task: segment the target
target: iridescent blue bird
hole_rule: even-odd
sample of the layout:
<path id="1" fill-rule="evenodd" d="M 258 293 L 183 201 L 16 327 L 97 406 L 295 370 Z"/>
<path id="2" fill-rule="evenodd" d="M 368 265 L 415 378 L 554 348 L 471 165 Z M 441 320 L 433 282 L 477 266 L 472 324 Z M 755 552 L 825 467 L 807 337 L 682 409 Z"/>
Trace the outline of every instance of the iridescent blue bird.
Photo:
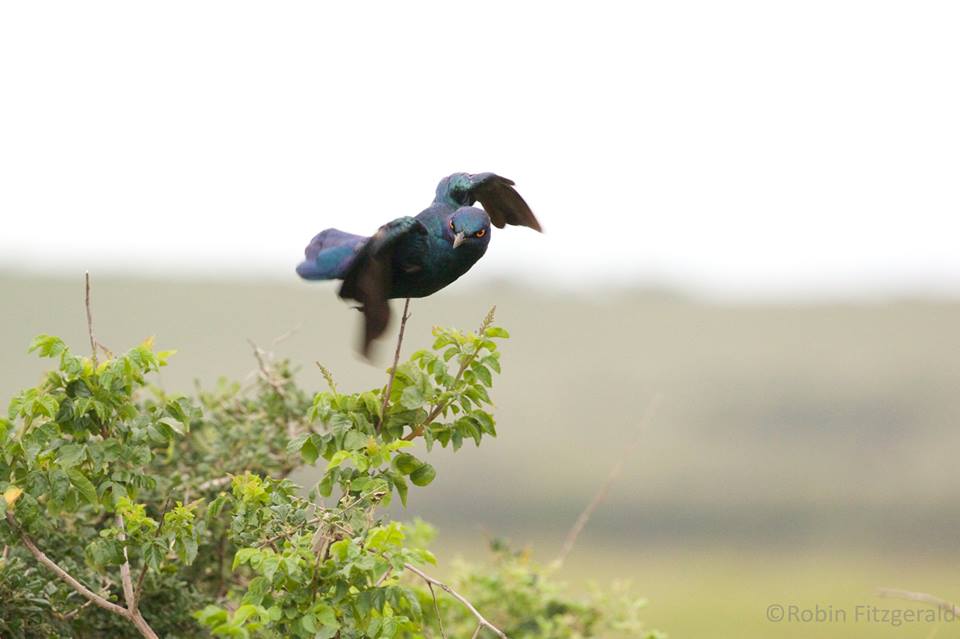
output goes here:
<path id="1" fill-rule="evenodd" d="M 519 225 L 542 231 L 541 226 L 527 204 L 513 187 L 514 181 L 489 172 L 477 174 L 455 173 L 442 179 L 438 185 L 433 203 L 415 217 L 402 217 L 385 224 L 371 237 L 350 234 L 333 228 L 324 230 L 313 238 L 305 249 L 305 258 L 295 270 L 306 280 L 343 280 L 338 294 L 341 298 L 357 301 L 365 317 L 362 351 L 368 356 L 371 343 L 385 331 L 390 318 L 388 299 L 426 297 L 445 287 L 466 273 L 484 254 L 490 241 L 490 226 Z M 472 206 L 479 201 L 483 209 Z"/>

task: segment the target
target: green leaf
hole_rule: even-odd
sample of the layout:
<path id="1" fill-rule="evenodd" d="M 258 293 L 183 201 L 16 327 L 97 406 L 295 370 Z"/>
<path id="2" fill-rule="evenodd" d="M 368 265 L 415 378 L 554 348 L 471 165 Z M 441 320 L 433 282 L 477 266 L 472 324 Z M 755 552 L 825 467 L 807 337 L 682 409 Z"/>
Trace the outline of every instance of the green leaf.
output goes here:
<path id="1" fill-rule="evenodd" d="M 421 487 L 429 485 L 436 478 L 436 470 L 431 464 L 424 464 L 410 475 L 410 480 L 416 485 Z"/>
<path id="2" fill-rule="evenodd" d="M 489 327 L 484 331 L 484 335 L 489 338 L 509 338 L 510 336 L 507 330 L 500 327 Z"/>
<path id="3" fill-rule="evenodd" d="M 319 457 L 319 451 L 312 437 L 308 437 L 303 443 L 300 449 L 300 452 L 303 459 L 308 465 L 313 465 Z"/>
<path id="4" fill-rule="evenodd" d="M 403 453 L 396 456 L 394 460 L 395 465 L 398 471 L 404 475 L 408 475 L 412 473 L 422 466 L 423 462 L 410 453 Z"/>
<path id="5" fill-rule="evenodd" d="M 481 383 L 488 387 L 492 387 L 492 376 L 487 367 L 479 363 L 474 363 L 471 367 L 471 369 Z"/>
<path id="6" fill-rule="evenodd" d="M 38 351 L 41 357 L 56 357 L 66 350 L 66 345 L 59 337 L 42 334 L 34 339 L 29 348 L 27 353 Z"/>
<path id="7" fill-rule="evenodd" d="M 259 606 L 248 604 L 240 606 L 235 612 L 233 616 L 233 622 L 239 624 L 243 623 L 251 616 L 259 612 Z"/>
<path id="8" fill-rule="evenodd" d="M 357 450 L 366 446 L 370 437 L 370 436 L 357 430 L 348 430 L 344 436 L 343 447 L 346 450 Z"/>
<path id="9" fill-rule="evenodd" d="M 61 468 L 67 469 L 77 465 L 84 460 L 86 452 L 85 446 L 80 444 L 66 444 L 57 449 L 58 462 Z"/>
<path id="10" fill-rule="evenodd" d="M 412 410 L 421 407 L 425 400 L 422 390 L 417 386 L 409 386 L 403 390 L 400 400 L 400 404 L 405 408 Z"/>
<path id="11" fill-rule="evenodd" d="M 256 555 L 260 554 L 259 550 L 255 548 L 240 548 L 235 555 L 234 560 L 232 565 L 232 569 L 235 570 L 241 565 L 248 562 Z"/>
<path id="12" fill-rule="evenodd" d="M 87 502 L 95 506 L 98 503 L 97 490 L 91 481 L 77 468 L 69 468 L 66 472 L 71 482 L 77 489 Z"/>

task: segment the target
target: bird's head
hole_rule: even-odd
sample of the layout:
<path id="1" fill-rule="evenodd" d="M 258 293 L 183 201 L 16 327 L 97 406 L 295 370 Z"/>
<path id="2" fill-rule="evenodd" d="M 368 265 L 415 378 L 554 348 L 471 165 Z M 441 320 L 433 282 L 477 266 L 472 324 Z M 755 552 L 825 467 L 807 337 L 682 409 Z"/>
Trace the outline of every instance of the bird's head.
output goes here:
<path id="1" fill-rule="evenodd" d="M 447 234 L 451 241 L 454 248 L 463 247 L 481 248 L 485 250 L 490 238 L 490 219 L 486 212 L 479 208 L 464 207 L 449 216 L 447 224 Z"/>
<path id="2" fill-rule="evenodd" d="M 454 206 L 471 206 L 476 202 L 476 198 L 472 195 L 472 190 L 475 185 L 470 174 L 466 173 L 455 173 L 442 179 L 437 186 L 435 202 L 442 203 Z"/>

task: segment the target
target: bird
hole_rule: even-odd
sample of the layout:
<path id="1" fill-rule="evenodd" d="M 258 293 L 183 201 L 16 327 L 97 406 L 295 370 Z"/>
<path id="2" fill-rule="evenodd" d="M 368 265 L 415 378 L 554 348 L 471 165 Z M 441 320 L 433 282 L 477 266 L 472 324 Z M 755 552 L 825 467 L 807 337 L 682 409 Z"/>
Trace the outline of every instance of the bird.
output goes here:
<path id="1" fill-rule="evenodd" d="M 438 184 L 432 204 L 415 216 L 400 217 L 384 224 L 371 236 L 361 236 L 330 227 L 314 236 L 304 250 L 304 259 L 296 268 L 297 275 L 306 280 L 343 280 L 337 293 L 341 299 L 356 301 L 365 318 L 360 351 L 369 358 L 372 343 L 385 332 L 390 320 L 389 299 L 426 297 L 435 293 L 460 278 L 483 256 L 489 245 L 492 225 L 501 229 L 507 225 L 524 226 L 542 232 L 542 227 L 527 203 L 514 188 L 514 181 L 490 172 L 473 174 L 461 172 L 444 177 Z M 479 201 L 483 208 L 473 206 Z"/>

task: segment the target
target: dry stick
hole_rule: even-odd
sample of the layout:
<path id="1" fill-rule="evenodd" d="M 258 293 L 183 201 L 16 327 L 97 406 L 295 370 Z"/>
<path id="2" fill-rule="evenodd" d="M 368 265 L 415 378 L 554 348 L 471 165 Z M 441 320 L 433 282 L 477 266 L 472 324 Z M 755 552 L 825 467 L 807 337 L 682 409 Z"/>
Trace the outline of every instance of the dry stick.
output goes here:
<path id="1" fill-rule="evenodd" d="M 6 517 L 8 524 L 19 536 L 21 540 L 35 558 L 81 595 L 98 607 L 123 617 L 130 619 L 129 612 L 124 608 L 107 600 L 89 589 L 78 581 L 53 561 L 35 545 L 33 541 L 19 526 L 12 513 L 8 511 Z"/>
<path id="2" fill-rule="evenodd" d="M 960 617 L 960 606 L 951 602 L 927 593 L 907 591 L 903 590 L 888 588 L 882 588 L 878 590 L 878 595 L 882 597 L 913 601 L 929 605 L 934 607 L 951 613 L 955 616 Z"/>
<path id="3" fill-rule="evenodd" d="M 476 629 L 471 638 L 472 639 L 477 639 L 484 626 L 481 623 Z"/>
<path id="4" fill-rule="evenodd" d="M 464 597 L 447 585 L 426 574 L 411 564 L 405 562 L 404 567 L 420 577 L 429 585 L 434 585 L 442 589 L 456 599 L 468 609 L 477 620 L 481 628 L 486 627 L 503 639 L 508 639 L 506 634 L 490 622 Z"/>
<path id="5" fill-rule="evenodd" d="M 123 552 L 124 562 L 120 567 L 123 593 L 127 605 L 128 617 L 146 639 L 158 639 L 159 638 L 140 613 L 134 585 L 132 580 L 131 569 L 128 556 L 124 523 L 123 517 L 118 513 L 115 518 L 119 529 L 117 538 L 123 545 Z"/>
<path id="6" fill-rule="evenodd" d="M 641 443 L 642 433 L 639 433 L 620 459 L 611 469 L 603 485 L 579 516 L 568 533 L 558 557 L 555 562 L 558 566 L 562 565 L 573 548 L 580 534 L 585 527 L 596 508 L 605 500 L 611 487 L 621 473 L 626 462 L 634 453 Z M 648 405 L 637 426 L 638 431 L 649 422 L 655 413 L 662 397 L 658 393 Z"/>
<path id="7" fill-rule="evenodd" d="M 285 391 L 281 382 L 275 379 L 264 357 L 265 353 L 253 340 L 247 339 L 248 342 L 252 348 L 255 357 L 258 363 L 258 366 L 262 379 L 268 383 L 281 397 L 285 397 Z"/>
<path id="8" fill-rule="evenodd" d="M 92 355 L 92 359 L 94 367 L 98 366 L 97 349 L 97 344 L 93 330 L 93 322 L 91 308 L 91 282 L 88 270 L 85 274 L 85 305 L 88 333 Z"/>
<path id="9" fill-rule="evenodd" d="M 406 298 L 403 311 L 395 354 L 392 367 L 390 373 L 384 395 L 381 408 L 381 417 L 376 426 L 376 431 L 379 433 L 386 417 L 386 414 L 400 356 L 406 323 L 410 316 L 408 312 L 410 302 L 410 298 Z"/>
<path id="10" fill-rule="evenodd" d="M 437 597 L 433 588 L 433 584 L 428 581 L 427 580 L 427 584 L 432 596 L 434 606 L 438 621 L 440 631 L 442 639 L 446 639 L 445 631 L 443 625 L 442 616 L 439 607 Z"/>

